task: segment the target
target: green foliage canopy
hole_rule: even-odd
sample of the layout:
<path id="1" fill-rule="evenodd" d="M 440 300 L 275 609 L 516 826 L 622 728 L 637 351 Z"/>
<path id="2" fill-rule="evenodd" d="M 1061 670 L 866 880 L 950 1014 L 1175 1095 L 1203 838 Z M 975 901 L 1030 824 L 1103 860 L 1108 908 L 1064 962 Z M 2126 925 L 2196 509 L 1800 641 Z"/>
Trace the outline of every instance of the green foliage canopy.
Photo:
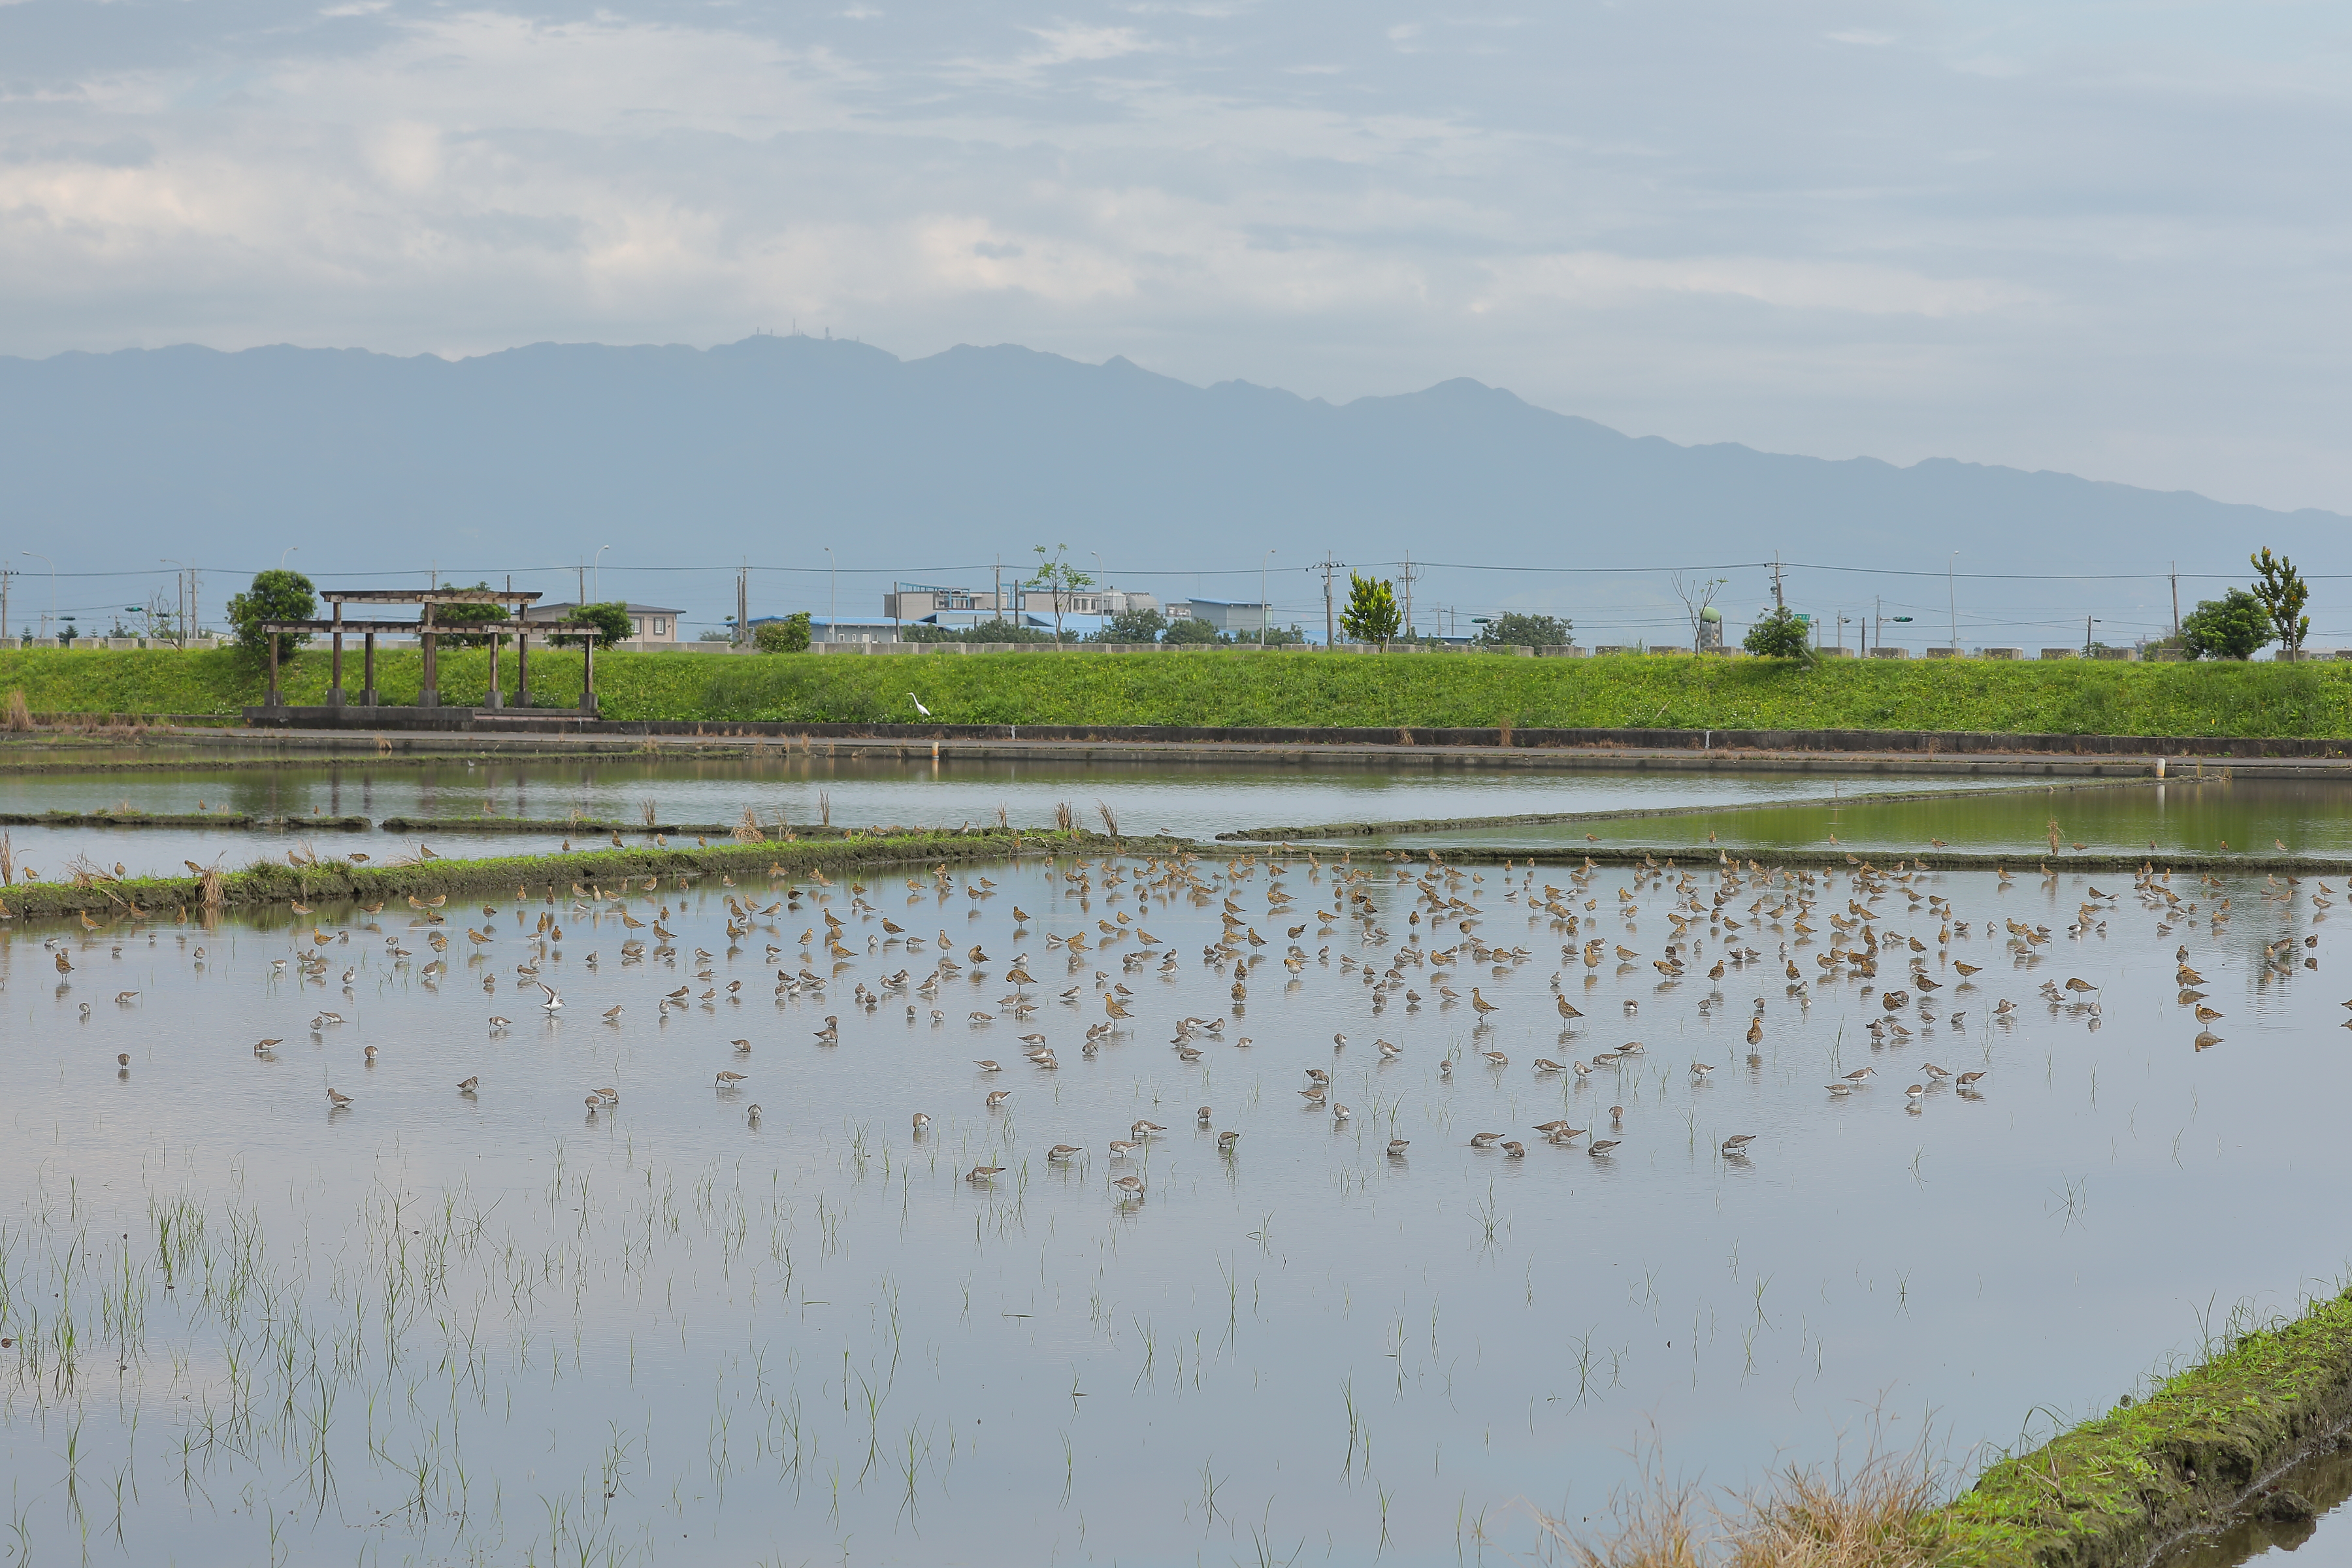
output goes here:
<path id="1" fill-rule="evenodd" d="M 1572 622 L 1549 616 L 1507 612 L 1492 618 L 1478 633 L 1475 641 L 1483 647 L 1507 646 L 1549 647 L 1566 645 L 1572 640 Z"/>
<path id="2" fill-rule="evenodd" d="M 1785 658 L 1807 658 L 1810 655 L 1808 624 L 1795 612 L 1783 605 L 1766 615 L 1752 625 L 1743 640 L 1743 647 L 1751 654 L 1760 657 Z"/>
<path id="3" fill-rule="evenodd" d="M 782 618 L 761 621 L 754 629 L 754 644 L 761 653 L 801 652 L 808 648 L 812 639 L 812 613 L 803 611 Z"/>
<path id="4" fill-rule="evenodd" d="M 267 658 L 272 638 L 258 629 L 265 622 L 314 619 L 318 611 L 313 584 L 304 574 L 288 569 L 271 569 L 257 573 L 247 591 L 230 597 L 226 614 L 236 633 L 237 646 L 256 658 Z M 276 634 L 278 656 L 282 658 L 309 640 L 308 634 Z"/>
<path id="5" fill-rule="evenodd" d="M 2260 599 L 2243 590 L 2232 587 L 2219 600 L 2201 601 L 2181 622 L 2181 641 L 2193 658 L 2246 659 L 2273 638 L 2274 627 L 2271 615 Z"/>
<path id="6" fill-rule="evenodd" d="M 1339 618 L 1341 626 L 1357 641 L 1385 646 L 1397 635 L 1402 623 L 1391 581 L 1366 578 L 1350 571 L 1349 600 Z"/>
<path id="7" fill-rule="evenodd" d="M 2290 661 L 2298 659 L 2310 626 L 2309 617 L 2302 613 L 2309 601 L 2309 588 L 2287 557 L 2274 557 L 2267 546 L 2249 558 L 2259 575 L 2252 588 Z"/>

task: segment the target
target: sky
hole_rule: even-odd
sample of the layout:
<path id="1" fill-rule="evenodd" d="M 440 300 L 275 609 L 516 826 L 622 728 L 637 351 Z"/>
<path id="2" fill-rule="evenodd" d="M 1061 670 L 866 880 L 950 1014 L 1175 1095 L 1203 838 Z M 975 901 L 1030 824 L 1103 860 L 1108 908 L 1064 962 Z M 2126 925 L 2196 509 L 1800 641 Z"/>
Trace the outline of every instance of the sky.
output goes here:
<path id="1" fill-rule="evenodd" d="M 833 331 L 909 355 L 1008 341 L 1097 363 L 1116 354 L 1199 384 L 1238 377 L 1339 402 L 1466 375 L 1632 433 L 1906 463 L 1934 455 L 2049 469 L 2276 507 L 2352 510 L 2346 184 L 2352 10 L 2304 3 L 1914 4 L 1275 3 L 982 3 L 429 5 L 409 0 L 21 0 L 0 12 L 0 353 L 281 342 L 462 356 L 537 341 L 727 342 L 757 330 Z"/>

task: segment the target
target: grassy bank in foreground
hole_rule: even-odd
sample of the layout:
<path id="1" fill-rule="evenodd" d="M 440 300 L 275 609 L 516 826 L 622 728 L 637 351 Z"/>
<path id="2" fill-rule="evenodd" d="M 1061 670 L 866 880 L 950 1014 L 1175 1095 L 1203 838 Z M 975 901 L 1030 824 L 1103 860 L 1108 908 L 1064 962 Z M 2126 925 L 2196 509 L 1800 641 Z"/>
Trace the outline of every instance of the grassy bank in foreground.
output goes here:
<path id="1" fill-rule="evenodd" d="M 597 660 L 603 712 L 619 720 L 920 722 L 910 692 L 943 723 L 1242 726 L 1618 727 L 1711 729 L 1884 729 L 2265 738 L 2352 736 L 2352 664 L 1839 661 L 1807 668 L 1771 660 L 1637 656 L 1543 660 L 1490 656 L 1220 652 L 1111 655 L 1052 651 L 974 657 L 609 654 Z M 265 676 L 238 652 L 31 650 L 0 652 L 0 689 L 22 689 L 36 712 L 230 713 L 262 699 Z M 450 703 L 478 702 L 487 689 L 488 653 L 465 649 L 442 656 L 442 695 Z M 577 705 L 582 661 L 569 653 L 534 657 L 534 689 L 544 704 Z M 289 701 L 322 702 L 328 683 L 329 656 L 313 648 L 292 659 L 281 677 Z M 419 657 L 404 651 L 379 659 L 379 689 L 386 702 L 409 702 L 418 688 Z M 347 688 L 357 686 L 356 655 L 346 660 Z"/>
<path id="2" fill-rule="evenodd" d="M 1991 1465 L 1965 1494 L 1941 1507 L 1935 1467 L 1925 1450 L 1875 1457 L 1848 1474 L 1790 1469 L 1727 1506 L 1710 1502 L 1695 1485 L 1677 1488 L 1654 1473 L 1648 1490 L 1622 1498 L 1606 1534 L 1597 1538 L 1556 1520 L 1543 1525 L 1586 1568 L 2120 1568 L 2147 1563 L 2158 1549 L 2190 1531 L 2212 1529 L 2257 1502 L 2268 1478 L 2331 1437 L 2352 1414 L 2352 1292 L 2315 1302 L 2297 1319 L 2229 1337 L 2207 1360 L 2029 1453 Z"/>

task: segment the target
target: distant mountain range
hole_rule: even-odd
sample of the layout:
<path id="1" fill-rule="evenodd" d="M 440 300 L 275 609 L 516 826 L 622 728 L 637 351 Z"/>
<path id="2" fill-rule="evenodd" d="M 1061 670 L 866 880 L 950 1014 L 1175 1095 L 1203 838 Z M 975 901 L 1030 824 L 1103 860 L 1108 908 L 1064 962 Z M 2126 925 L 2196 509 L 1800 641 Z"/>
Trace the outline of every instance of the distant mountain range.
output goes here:
<path id="1" fill-rule="evenodd" d="M 1965 574 L 2079 574 L 2217 573 L 2242 579 L 2247 552 L 2263 543 L 2302 557 L 2341 537 L 2346 519 L 1956 461 L 1832 461 L 1627 436 L 1468 380 L 1337 405 L 1234 381 L 1200 389 L 1117 359 L 1095 366 L 1017 347 L 961 348 L 911 362 L 848 340 L 761 336 L 710 349 L 541 344 L 457 362 L 348 350 L 175 348 L 0 362 L 0 458 L 25 547 L 39 543 L 62 572 L 145 571 L 168 555 L 210 567 L 210 605 L 283 552 L 323 584 L 390 585 L 383 574 L 499 576 L 572 597 L 574 564 L 604 551 L 604 595 L 676 605 L 708 621 L 732 612 L 734 564 L 804 569 L 799 577 L 755 572 L 753 613 L 826 605 L 832 546 L 843 617 L 873 616 L 888 580 L 986 586 L 986 563 L 1026 563 L 1033 544 L 1065 542 L 1087 572 L 1097 551 L 1120 587 L 1252 601 L 1270 546 L 1272 596 L 1285 616 L 1321 628 L 1320 584 L 1303 570 L 1328 552 L 1390 575 L 1405 554 L 1433 564 L 1420 602 L 1572 610 L 1588 641 L 1606 641 L 1609 616 L 1676 642 L 1662 568 L 1787 561 L 1929 574 L 1930 579 L 1800 569 L 1789 580 L 1800 605 L 1867 611 L 1873 594 L 1944 610 L 1948 552 Z M 2169 616 L 2165 585 L 2151 575 L 2128 582 L 1961 579 L 1962 641 L 2032 643 L 2102 610 L 2119 630 Z M 1727 573 L 1726 607 L 1743 620 L 1768 584 L 1752 565 Z M 103 581 L 69 580 L 60 602 L 95 606 L 118 596 Z M 2183 584 L 2183 605 L 2215 589 Z"/>

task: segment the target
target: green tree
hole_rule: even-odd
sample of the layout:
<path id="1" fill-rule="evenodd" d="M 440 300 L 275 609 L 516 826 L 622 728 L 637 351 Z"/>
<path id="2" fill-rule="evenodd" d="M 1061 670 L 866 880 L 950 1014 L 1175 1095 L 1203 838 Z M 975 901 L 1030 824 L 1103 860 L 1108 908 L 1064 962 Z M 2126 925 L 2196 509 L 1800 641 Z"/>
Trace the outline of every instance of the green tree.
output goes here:
<path id="1" fill-rule="evenodd" d="M 761 653 L 799 652 L 807 650 L 812 641 L 812 612 L 803 611 L 785 617 L 761 621 L 754 626 L 754 645 Z"/>
<path id="2" fill-rule="evenodd" d="M 1055 626 L 1054 641 L 1057 648 L 1062 642 L 1064 616 L 1072 595 L 1094 584 L 1091 575 L 1077 570 L 1066 560 L 1066 544 L 1057 544 L 1050 553 L 1043 544 L 1033 547 L 1040 559 L 1038 573 L 1018 584 L 1022 589 L 1046 592 L 1051 597 Z"/>
<path id="3" fill-rule="evenodd" d="M 1743 646 L 1750 654 L 1761 657 L 1803 659 L 1811 658 L 1808 623 L 1796 613 L 1783 605 L 1764 616 L 1752 625 L 1743 640 Z"/>
<path id="4" fill-rule="evenodd" d="M 1188 616 L 1172 619 L 1160 637 L 1163 645 L 1187 645 L 1215 644 L 1219 639 L 1219 635 L 1213 626 L 1206 620 Z"/>
<path id="5" fill-rule="evenodd" d="M 1129 608 L 1106 619 L 1093 639 L 1101 643 L 1129 645 L 1156 643 L 1169 628 L 1169 618 L 1159 610 L 1148 608 Z"/>
<path id="6" fill-rule="evenodd" d="M 1492 618 L 1478 633 L 1475 642 L 1485 647 L 1515 646 L 1540 647 L 1566 645 L 1572 640 L 1572 622 L 1548 616 L 1507 612 Z"/>
<path id="7" fill-rule="evenodd" d="M 1279 647 L 1304 644 L 1307 639 L 1304 632 L 1295 625 L 1286 628 L 1268 626 L 1263 637 L 1255 632 L 1224 633 L 1218 640 L 1225 645 L 1255 647 Z"/>
<path id="8" fill-rule="evenodd" d="M 1398 635 L 1402 622 L 1391 581 L 1365 578 L 1351 571 L 1349 603 L 1339 617 L 1340 626 L 1357 641 L 1378 644 L 1383 647 Z"/>
<path id="9" fill-rule="evenodd" d="M 2181 642 L 2192 658 L 2245 660 L 2273 638 L 2274 628 L 2271 614 L 2260 599 L 2242 589 L 2232 587 L 2219 600 L 2202 601 L 2181 621 Z"/>
<path id="10" fill-rule="evenodd" d="M 2259 574 L 2252 594 L 2263 605 L 2288 661 L 2298 660 L 2310 626 L 2309 617 L 2303 613 L 2309 600 L 2309 588 L 2285 556 L 2273 557 L 2267 546 L 2249 559 Z"/>
<path id="11" fill-rule="evenodd" d="M 313 584 L 300 573 L 284 569 L 271 569 L 257 573 L 247 590 L 230 597 L 226 614 L 236 633 L 237 645 L 257 658 L 268 658 L 272 637 L 258 629 L 266 622 L 311 619 L 316 616 L 317 604 Z M 276 634 L 278 657 L 282 658 L 309 640 L 309 634 Z"/>
<path id="12" fill-rule="evenodd" d="M 632 636 L 633 629 L 625 602 L 582 605 L 568 618 L 572 620 L 589 623 L 595 627 L 594 638 L 597 647 L 610 647 Z M 548 634 L 551 637 L 576 643 L 583 635 L 575 630 Z"/>
<path id="13" fill-rule="evenodd" d="M 509 621 L 511 617 L 506 606 L 489 603 L 438 605 L 433 609 L 436 626 L 480 626 Z M 485 632 L 446 636 L 439 638 L 441 647 L 488 647 L 490 637 Z M 471 585 L 474 590 L 488 592 L 487 581 Z M 447 584 L 449 588 L 465 592 L 465 584 Z"/>

